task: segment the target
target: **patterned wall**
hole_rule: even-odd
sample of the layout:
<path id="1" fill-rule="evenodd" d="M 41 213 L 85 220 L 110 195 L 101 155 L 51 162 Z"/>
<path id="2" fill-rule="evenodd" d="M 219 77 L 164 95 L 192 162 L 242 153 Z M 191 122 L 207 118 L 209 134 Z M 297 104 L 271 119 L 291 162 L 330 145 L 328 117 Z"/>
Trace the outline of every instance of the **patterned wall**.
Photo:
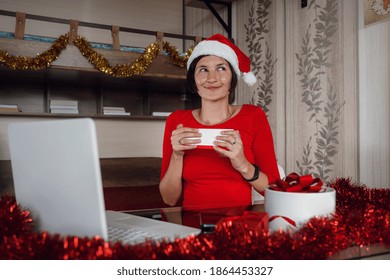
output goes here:
<path id="1" fill-rule="evenodd" d="M 238 31 L 241 25 L 245 31 L 238 39 L 239 45 L 246 49 L 251 58 L 253 69 L 259 80 L 254 88 L 241 90 L 241 102 L 255 104 L 262 107 L 268 115 L 274 134 L 278 158 L 285 167 L 287 172 L 310 173 L 326 181 L 338 176 L 357 177 L 358 158 L 357 151 L 357 97 L 356 92 L 357 74 L 356 65 L 357 33 L 352 24 L 356 19 L 353 13 L 346 19 L 346 9 L 356 9 L 355 1 L 325 0 L 311 0 L 305 8 L 300 7 L 301 1 L 250 0 L 238 2 Z"/>
<path id="2" fill-rule="evenodd" d="M 311 13 L 307 15 L 310 22 L 307 26 L 301 39 L 300 49 L 295 53 L 298 65 L 296 76 L 299 82 L 298 94 L 301 101 L 300 110 L 302 114 L 300 117 L 303 121 L 307 121 L 306 125 L 312 129 L 306 131 L 301 143 L 302 149 L 302 157 L 296 159 L 296 167 L 300 173 L 306 174 L 312 173 L 317 177 L 327 180 L 333 177 L 335 169 L 335 162 L 340 149 L 340 118 L 345 102 L 339 94 L 339 88 L 337 84 L 337 77 L 331 74 L 337 70 L 337 58 L 335 42 L 337 39 L 337 33 L 340 28 L 339 23 L 338 5 L 337 0 L 328 0 L 322 6 L 315 1 L 311 1 L 308 9 Z"/>
<path id="3" fill-rule="evenodd" d="M 268 42 L 270 38 L 266 35 L 270 32 L 270 8 L 273 0 L 267 0 L 259 1 L 254 0 L 249 8 L 247 23 L 245 26 L 245 41 L 247 49 L 247 52 L 251 60 L 251 65 L 253 73 L 258 77 L 258 82 L 254 88 L 250 97 L 250 103 L 261 107 L 268 116 L 270 109 L 270 105 L 273 99 L 275 91 L 273 84 L 275 77 L 274 67 L 275 67 L 276 60 L 274 52 L 272 51 Z"/>

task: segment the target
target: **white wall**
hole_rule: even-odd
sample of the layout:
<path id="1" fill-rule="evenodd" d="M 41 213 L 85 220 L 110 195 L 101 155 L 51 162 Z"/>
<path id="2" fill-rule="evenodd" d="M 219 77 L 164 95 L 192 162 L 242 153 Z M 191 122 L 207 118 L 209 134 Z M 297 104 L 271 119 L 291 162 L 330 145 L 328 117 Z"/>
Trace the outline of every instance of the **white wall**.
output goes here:
<path id="1" fill-rule="evenodd" d="M 182 34 L 182 0 L 166 0 L 162 1 L 154 0 L 144 0 L 140 1 L 132 0 L 58 0 L 54 1 L 50 0 L 1 0 L 0 5 L 1 10 L 17 11 L 32 14 L 65 19 L 70 19 L 94 23 L 148 30 L 165 32 L 178 34 Z M 69 27 L 62 24 L 58 24 L 28 20 L 26 27 L 26 34 L 47 36 L 56 38 L 60 35 L 69 31 Z M 120 32 L 121 43 L 131 46 L 144 47 L 156 40 L 153 36 L 131 34 Z M 79 27 L 79 35 L 84 36 L 90 41 L 109 43 L 111 42 L 111 35 L 110 31 L 102 31 L 92 28 Z M 1 31 L 5 31 L 14 32 L 14 18 L 1 16 L 0 21 Z M 172 43 L 181 44 L 181 40 L 172 40 Z"/>
<path id="2" fill-rule="evenodd" d="M 390 121 L 389 106 L 389 97 L 390 89 L 389 85 L 390 75 L 390 58 L 389 54 L 390 42 L 390 20 L 375 23 L 368 26 L 364 26 L 364 9 L 363 0 L 359 0 L 359 82 L 359 128 L 360 178 L 360 182 L 373 187 L 389 187 L 390 179 L 389 175 L 390 169 L 390 158 L 389 154 L 390 138 L 389 119 Z"/>
<path id="3" fill-rule="evenodd" d="M 95 119 L 98 141 L 99 153 L 101 158 L 120 157 L 161 157 L 162 153 L 162 141 L 164 129 L 164 122 L 159 120 L 137 121 L 99 119 Z M 10 158 L 8 146 L 8 137 L 7 128 L 10 123 L 33 121 L 47 121 L 55 118 L 48 118 L 32 117 L 28 118 L 22 117 L 0 117 L 0 160 L 6 159 Z"/>

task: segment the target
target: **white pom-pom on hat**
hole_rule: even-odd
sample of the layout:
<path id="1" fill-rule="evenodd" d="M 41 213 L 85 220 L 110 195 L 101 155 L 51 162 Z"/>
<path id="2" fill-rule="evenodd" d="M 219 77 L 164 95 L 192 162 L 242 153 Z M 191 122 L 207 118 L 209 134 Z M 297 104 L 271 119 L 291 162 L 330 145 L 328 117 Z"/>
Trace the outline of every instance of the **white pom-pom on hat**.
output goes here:
<path id="1" fill-rule="evenodd" d="M 254 74 L 250 70 L 250 61 L 249 57 L 244 54 L 241 50 L 228 39 L 224 36 L 220 34 L 215 34 L 196 45 L 192 52 L 192 53 L 187 62 L 187 70 L 194 59 L 200 56 L 205 55 L 214 55 L 222 58 L 229 62 L 233 68 L 239 78 L 242 73 L 244 82 L 250 86 L 256 83 L 257 79 Z"/>
<path id="2" fill-rule="evenodd" d="M 246 72 L 248 73 L 243 73 L 243 79 L 245 83 L 251 86 L 255 84 L 257 82 L 257 78 L 255 76 L 252 72 Z"/>

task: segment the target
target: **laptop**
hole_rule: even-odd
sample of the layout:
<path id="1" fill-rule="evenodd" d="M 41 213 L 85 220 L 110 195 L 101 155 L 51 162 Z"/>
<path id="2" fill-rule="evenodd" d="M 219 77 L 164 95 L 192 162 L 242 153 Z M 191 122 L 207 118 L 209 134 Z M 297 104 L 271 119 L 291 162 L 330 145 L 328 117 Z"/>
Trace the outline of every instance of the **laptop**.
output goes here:
<path id="1" fill-rule="evenodd" d="M 36 121 L 9 124 L 8 130 L 10 154 L 14 183 L 16 202 L 31 211 L 32 218 L 36 221 L 37 230 L 50 232 L 56 234 L 84 237 L 92 237 L 99 236 L 108 241 L 120 241 L 124 243 L 135 244 L 143 242 L 147 239 L 157 241 L 162 240 L 173 241 L 177 238 L 182 238 L 200 233 L 200 229 L 139 216 L 124 213 L 117 211 L 106 211 L 105 207 L 95 124 L 91 118 L 77 118 L 73 119 Z"/>

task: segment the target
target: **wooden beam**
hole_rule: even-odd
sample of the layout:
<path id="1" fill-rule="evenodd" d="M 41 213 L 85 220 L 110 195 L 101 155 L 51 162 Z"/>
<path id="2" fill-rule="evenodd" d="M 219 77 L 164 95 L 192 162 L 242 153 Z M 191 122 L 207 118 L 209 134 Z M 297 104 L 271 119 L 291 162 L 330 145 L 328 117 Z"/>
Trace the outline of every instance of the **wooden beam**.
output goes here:
<path id="1" fill-rule="evenodd" d="M 16 17 L 15 30 L 15 34 L 14 34 L 16 39 L 22 39 L 24 38 L 25 30 L 25 26 L 26 14 L 24 13 L 16 12 Z"/>
<path id="2" fill-rule="evenodd" d="M 120 50 L 119 32 L 119 26 L 112 26 L 112 30 L 111 32 L 113 44 L 113 49 L 116 50 Z"/>
<path id="3" fill-rule="evenodd" d="M 69 44 L 72 45 L 73 45 L 73 44 L 77 37 L 78 31 L 78 21 L 76 20 L 70 20 L 70 29 Z"/>

